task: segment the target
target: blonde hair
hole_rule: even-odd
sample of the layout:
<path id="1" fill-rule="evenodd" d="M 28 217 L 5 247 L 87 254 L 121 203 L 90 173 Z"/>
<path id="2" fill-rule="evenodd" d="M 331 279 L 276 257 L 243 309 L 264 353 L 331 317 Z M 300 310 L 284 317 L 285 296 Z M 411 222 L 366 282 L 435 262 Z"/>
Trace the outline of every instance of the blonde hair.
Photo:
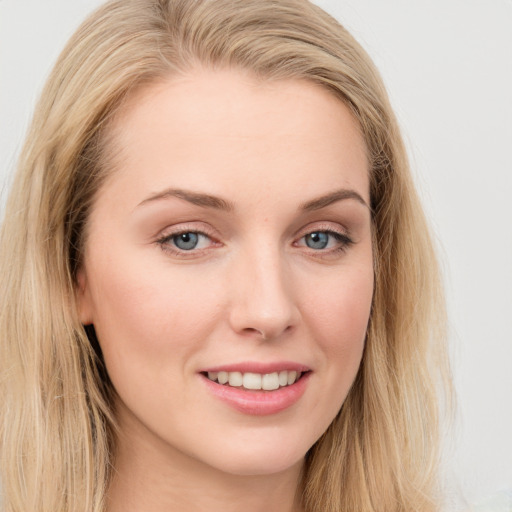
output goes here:
<path id="1" fill-rule="evenodd" d="M 266 80 L 298 78 L 313 81 L 337 95 L 352 111 L 359 122 L 368 150 L 374 233 L 375 290 L 365 350 L 360 370 L 339 415 L 307 454 L 303 480 L 303 501 L 307 512 L 374 511 L 438 511 L 437 480 L 439 429 L 439 399 L 449 371 L 444 346 L 444 309 L 436 261 L 429 232 L 410 175 L 406 154 L 382 81 L 367 54 L 342 26 L 319 8 L 305 0 L 113 0 L 92 14 L 74 35 L 62 53 L 43 92 L 20 161 L 8 203 L 0 238 L 0 328 L 1 478 L 5 511 L 71 512 L 80 510 L 103 511 L 115 444 L 115 422 L 112 412 L 112 389 L 93 336 L 88 337 L 77 316 L 75 295 L 76 275 L 84 245 L 88 214 L 96 193 L 110 168 L 112 154 L 107 153 L 109 125 L 126 98 L 137 88 L 198 65 L 216 68 L 233 67 L 245 69 Z"/>

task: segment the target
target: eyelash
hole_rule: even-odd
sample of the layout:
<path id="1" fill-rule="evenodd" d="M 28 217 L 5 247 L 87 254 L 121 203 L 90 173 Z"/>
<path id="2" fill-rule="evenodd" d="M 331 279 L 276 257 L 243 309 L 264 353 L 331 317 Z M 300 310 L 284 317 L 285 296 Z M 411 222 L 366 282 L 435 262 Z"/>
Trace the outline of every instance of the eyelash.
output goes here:
<path id="1" fill-rule="evenodd" d="M 328 228 L 319 227 L 303 234 L 298 240 L 294 242 L 294 246 L 304 247 L 312 254 L 318 257 L 327 257 L 336 255 L 347 250 L 354 242 L 347 234 Z M 193 234 L 208 238 L 214 244 L 222 245 L 215 240 L 214 236 L 205 230 L 191 229 L 184 228 L 172 233 L 164 235 L 155 241 L 160 246 L 163 251 L 175 256 L 184 258 L 196 256 L 199 251 L 209 250 L 207 249 L 195 249 L 195 248 L 188 250 L 182 249 L 170 244 L 178 237 L 185 234 Z M 311 248 L 304 244 L 298 245 L 298 242 L 315 233 L 323 233 L 333 238 L 338 242 L 338 246 L 330 249 L 317 249 Z"/>

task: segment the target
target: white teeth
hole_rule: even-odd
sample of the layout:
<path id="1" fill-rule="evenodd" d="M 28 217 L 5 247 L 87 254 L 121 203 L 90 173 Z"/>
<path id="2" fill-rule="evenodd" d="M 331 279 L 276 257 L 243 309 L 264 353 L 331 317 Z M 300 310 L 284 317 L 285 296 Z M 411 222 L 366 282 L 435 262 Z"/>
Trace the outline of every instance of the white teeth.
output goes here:
<path id="1" fill-rule="evenodd" d="M 229 377 L 229 385 L 232 386 L 237 387 L 242 386 L 243 382 L 243 378 L 242 373 L 238 372 L 230 372 L 228 373 Z"/>
<path id="2" fill-rule="evenodd" d="M 270 374 L 265 374 L 262 379 L 262 388 L 265 390 L 274 390 L 279 388 L 279 379 L 278 374 L 279 373 L 275 372 Z"/>
<path id="3" fill-rule="evenodd" d="M 302 374 L 301 372 L 284 370 L 279 372 L 275 372 L 268 374 L 232 372 L 218 371 L 220 372 L 208 372 L 208 378 L 213 381 L 235 387 L 242 387 L 249 390 L 262 390 L 271 391 L 295 383 Z"/>
<path id="4" fill-rule="evenodd" d="M 295 371 L 290 371 L 289 373 L 288 371 L 288 376 L 287 381 L 288 385 L 294 383 L 297 377 L 297 372 Z"/>
<path id="5" fill-rule="evenodd" d="M 247 389 L 258 390 L 262 389 L 262 378 L 261 374 L 253 373 L 244 373 L 243 376 L 243 387 Z"/>

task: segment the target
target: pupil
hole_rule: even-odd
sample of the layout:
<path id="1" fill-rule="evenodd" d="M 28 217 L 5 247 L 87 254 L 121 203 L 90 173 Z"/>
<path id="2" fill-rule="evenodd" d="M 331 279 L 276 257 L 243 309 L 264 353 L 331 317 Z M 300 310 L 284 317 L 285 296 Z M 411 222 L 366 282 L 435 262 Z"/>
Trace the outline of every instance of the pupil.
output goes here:
<path id="1" fill-rule="evenodd" d="M 197 233 L 183 233 L 175 237 L 174 242 L 177 247 L 183 250 L 190 250 L 195 248 L 198 242 L 198 237 Z"/>
<path id="2" fill-rule="evenodd" d="M 306 245 L 311 248 L 316 249 L 323 249 L 327 246 L 328 242 L 328 237 L 327 233 L 323 232 L 315 232 L 306 236 Z"/>

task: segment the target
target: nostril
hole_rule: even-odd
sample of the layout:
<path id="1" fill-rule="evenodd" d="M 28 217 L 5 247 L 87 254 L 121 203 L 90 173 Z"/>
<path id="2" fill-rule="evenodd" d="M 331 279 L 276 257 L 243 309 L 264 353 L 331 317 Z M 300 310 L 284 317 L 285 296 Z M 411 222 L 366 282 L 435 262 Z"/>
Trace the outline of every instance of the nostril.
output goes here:
<path id="1" fill-rule="evenodd" d="M 258 336 L 265 340 L 269 338 L 268 337 L 266 333 L 261 329 L 253 328 L 246 328 L 242 330 L 247 334 L 253 334 Z"/>
<path id="2" fill-rule="evenodd" d="M 242 330 L 243 333 L 257 337 L 263 340 L 268 340 L 279 337 L 293 329 L 292 326 L 288 324 L 284 329 L 278 328 L 271 328 L 267 329 L 259 328 L 253 328 L 249 327 Z"/>

